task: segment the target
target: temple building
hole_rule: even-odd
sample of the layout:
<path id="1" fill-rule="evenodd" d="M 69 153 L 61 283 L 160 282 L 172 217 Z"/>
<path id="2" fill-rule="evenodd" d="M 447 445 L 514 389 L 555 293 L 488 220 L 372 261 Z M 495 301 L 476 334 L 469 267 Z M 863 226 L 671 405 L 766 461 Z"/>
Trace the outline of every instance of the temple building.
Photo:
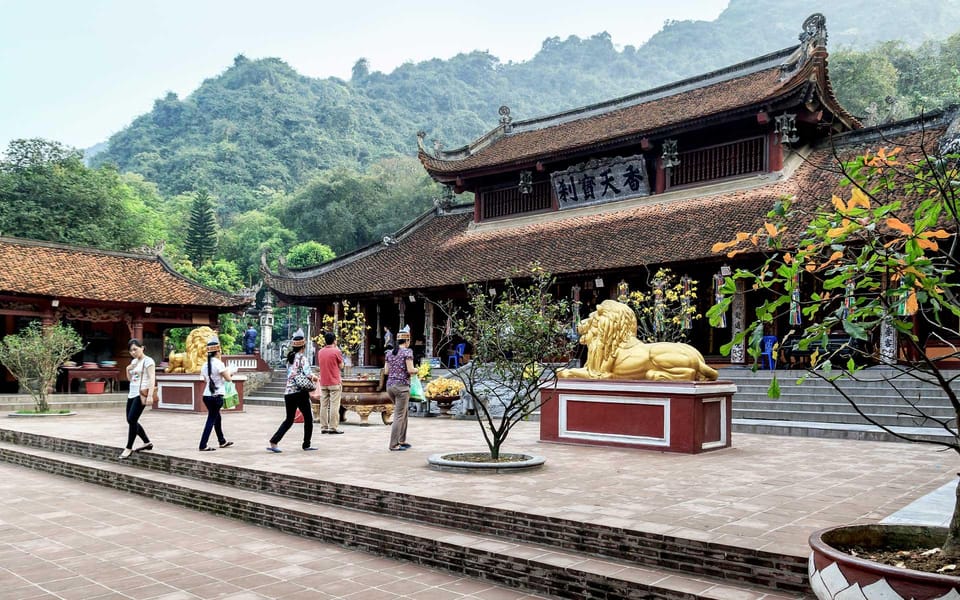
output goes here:
<path id="1" fill-rule="evenodd" d="M 922 128 L 944 128 L 946 116 L 936 115 L 884 128 L 866 128 L 837 102 L 829 80 L 825 17 L 816 13 L 804 21 L 798 44 L 733 66 L 632 95 L 540 118 L 514 121 L 509 108 L 501 106 L 498 126 L 466 146 L 449 151 L 427 146 L 419 133 L 419 158 L 427 172 L 450 192 L 433 209 L 382 241 L 313 268 L 272 272 L 263 264 L 265 283 L 281 301 L 333 311 L 342 300 L 361 303 L 371 327 L 366 360 L 375 362 L 381 327 L 408 324 L 424 343 L 424 354 L 442 356 L 451 349 L 444 322 L 433 303 L 466 297 L 465 283 L 496 285 L 508 278 L 524 277 L 535 262 L 557 278 L 558 293 L 571 298 L 583 318 L 598 303 L 632 289 L 649 289 L 656 270 L 667 266 L 678 277 L 697 282 L 699 312 L 703 315 L 713 302 L 713 289 L 732 268 L 759 259 L 745 254 L 732 261 L 712 250 L 713 243 L 729 239 L 737 231 L 755 231 L 777 199 L 785 195 L 827 198 L 840 179 L 831 170 L 836 146 L 876 145 L 886 136 L 908 136 Z M 743 347 L 734 348 L 730 359 L 720 359 L 719 350 L 743 324 L 747 307 L 738 301 L 723 327 L 711 327 L 704 318 L 692 322 L 688 340 L 713 361 L 745 362 Z M 473 193 L 473 203 L 455 203 L 455 194 Z"/>
<path id="2" fill-rule="evenodd" d="M 117 360 L 121 374 L 128 363 L 127 343 L 130 338 L 143 339 L 148 354 L 159 362 L 166 353 L 163 343 L 164 331 L 169 328 L 207 326 L 217 328 L 219 314 L 241 311 L 253 301 L 252 297 L 228 294 L 202 286 L 177 273 L 157 253 L 149 254 L 107 251 L 32 240 L 0 237 L 0 337 L 17 332 L 32 321 L 40 321 L 44 326 L 62 322 L 70 324 L 81 336 L 86 347 L 76 359 L 93 363 L 105 360 Z M 6 370 L 0 367 L 3 377 L 0 386 L 14 392 L 17 385 Z"/>

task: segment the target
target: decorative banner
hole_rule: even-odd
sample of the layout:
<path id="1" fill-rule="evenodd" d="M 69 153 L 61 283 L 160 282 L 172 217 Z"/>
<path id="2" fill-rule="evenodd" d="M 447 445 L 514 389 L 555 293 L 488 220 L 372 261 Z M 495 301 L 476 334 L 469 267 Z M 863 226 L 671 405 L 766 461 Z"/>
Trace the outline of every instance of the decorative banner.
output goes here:
<path id="1" fill-rule="evenodd" d="M 845 287 L 841 313 L 841 319 L 847 319 L 852 312 L 854 303 L 855 286 L 852 276 L 846 284 Z"/>
<path id="2" fill-rule="evenodd" d="M 681 279 L 682 291 L 681 301 L 682 311 L 682 327 L 684 330 L 688 330 L 692 329 L 693 320 L 690 309 L 691 278 L 685 274 Z"/>
<path id="3" fill-rule="evenodd" d="M 565 170 L 551 173 L 551 182 L 560 210 L 604 203 L 628 198 L 650 195 L 650 188 L 643 154 L 627 157 L 617 157 L 591 160 L 571 167 Z"/>
<path id="4" fill-rule="evenodd" d="M 665 304 L 664 294 L 665 282 L 657 279 L 654 283 L 654 318 L 653 327 L 655 333 L 659 333 L 664 330 L 665 310 L 664 306 Z"/>
<path id="5" fill-rule="evenodd" d="M 719 304 L 723 299 L 722 291 L 721 291 L 724 284 L 725 278 L 721 273 L 716 273 L 713 277 L 715 304 Z M 727 314 L 725 310 L 720 316 L 719 323 L 715 326 L 718 328 L 727 328 Z"/>
<path id="6" fill-rule="evenodd" d="M 793 326 L 797 326 L 801 325 L 800 295 L 799 284 L 799 274 L 794 274 L 792 280 L 792 288 L 789 315 L 789 324 Z"/>

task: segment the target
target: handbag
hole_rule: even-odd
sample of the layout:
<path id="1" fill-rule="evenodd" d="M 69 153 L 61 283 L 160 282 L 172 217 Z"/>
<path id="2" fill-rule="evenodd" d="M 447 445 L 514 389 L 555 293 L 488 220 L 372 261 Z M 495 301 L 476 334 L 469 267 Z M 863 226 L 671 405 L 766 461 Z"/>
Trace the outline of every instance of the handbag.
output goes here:
<path id="1" fill-rule="evenodd" d="M 230 381 L 225 381 L 224 386 L 225 393 L 224 396 L 223 407 L 228 410 L 237 407 L 239 403 L 239 393 L 234 383 Z"/>
<path id="2" fill-rule="evenodd" d="M 312 391 L 316 389 L 316 387 L 312 380 L 307 376 L 303 374 L 299 374 L 294 377 L 293 382 L 294 386 L 300 391 Z"/>
<path id="3" fill-rule="evenodd" d="M 146 401 L 150 396 L 150 389 L 141 389 L 138 391 L 142 401 Z M 156 383 L 153 387 L 153 398 L 158 399 L 158 387 Z M 141 368 L 141 374 L 139 380 L 141 383 L 144 375 L 144 370 L 145 364 Z"/>

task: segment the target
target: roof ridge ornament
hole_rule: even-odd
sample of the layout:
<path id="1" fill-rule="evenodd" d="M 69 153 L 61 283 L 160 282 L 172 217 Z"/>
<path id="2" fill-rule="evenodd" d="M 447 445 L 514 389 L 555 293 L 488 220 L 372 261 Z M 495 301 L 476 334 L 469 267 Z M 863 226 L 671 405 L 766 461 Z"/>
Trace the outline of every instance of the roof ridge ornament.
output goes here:
<path id="1" fill-rule="evenodd" d="M 805 19 L 802 25 L 802 30 L 798 37 L 800 45 L 786 60 L 780 67 L 781 71 L 780 81 L 786 80 L 813 55 L 815 48 L 826 47 L 828 36 L 825 16 L 820 13 L 814 13 Z"/>
<path id="2" fill-rule="evenodd" d="M 450 186 L 445 186 L 440 196 L 433 198 L 433 203 L 436 209 L 437 215 L 442 215 L 454 205 L 454 192 Z M 386 245 L 386 240 L 384 242 Z"/>
<path id="3" fill-rule="evenodd" d="M 382 244 L 385 246 L 390 246 L 395 245 L 400 242 L 394 237 L 390 235 L 385 235 L 382 239 Z"/>
<path id="4" fill-rule="evenodd" d="M 498 108 L 498 113 L 500 116 L 499 122 L 505 133 L 508 133 L 512 131 L 512 119 L 510 107 L 503 105 Z"/>

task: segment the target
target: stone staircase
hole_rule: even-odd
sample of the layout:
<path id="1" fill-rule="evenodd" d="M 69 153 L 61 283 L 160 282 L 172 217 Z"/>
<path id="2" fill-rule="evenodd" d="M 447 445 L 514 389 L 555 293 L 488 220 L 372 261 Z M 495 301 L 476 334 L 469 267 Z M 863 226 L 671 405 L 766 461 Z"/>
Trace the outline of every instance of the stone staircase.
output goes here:
<path id="1" fill-rule="evenodd" d="M 529 593 L 551 597 L 590 600 L 639 599 L 771 600 L 802 597 L 807 591 L 805 558 L 624 528 L 622 524 L 604 525 L 504 508 L 476 505 L 158 453 L 140 453 L 118 462 L 116 447 L 0 428 L 0 461 L 96 484 L 350 548 L 483 579 Z"/>
<path id="2" fill-rule="evenodd" d="M 803 371 L 779 370 L 775 372 L 780 386 L 780 398 L 769 398 L 767 392 L 774 375 L 771 371 L 752 371 L 746 368 L 729 367 L 720 370 L 720 378 L 734 381 L 739 388 L 733 399 L 733 428 L 735 432 L 760 433 L 780 435 L 853 439 L 877 441 L 904 441 L 869 422 L 827 382 L 810 376 L 800 385 L 795 384 Z M 952 441 L 953 434 L 935 421 L 922 419 L 915 414 L 920 411 L 956 429 L 956 412 L 942 391 L 935 387 L 898 374 L 890 368 L 873 368 L 863 371 L 859 377 L 862 381 L 840 380 L 840 385 L 864 413 L 895 432 L 930 441 Z"/>
<path id="3" fill-rule="evenodd" d="M 286 381 L 286 369 L 273 369 L 271 380 L 252 394 L 245 396 L 244 403 L 255 405 L 283 406 L 283 399 Z"/>

